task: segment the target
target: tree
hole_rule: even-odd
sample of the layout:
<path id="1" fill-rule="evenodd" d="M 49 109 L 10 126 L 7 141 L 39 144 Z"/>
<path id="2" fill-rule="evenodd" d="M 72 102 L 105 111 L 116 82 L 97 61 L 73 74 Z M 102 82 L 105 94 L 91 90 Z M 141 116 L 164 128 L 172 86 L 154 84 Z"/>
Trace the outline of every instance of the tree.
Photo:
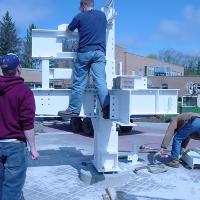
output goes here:
<path id="1" fill-rule="evenodd" d="M 152 53 L 153 54 L 150 54 L 146 57 L 149 58 L 157 60 L 157 55 Z"/>
<path id="2" fill-rule="evenodd" d="M 33 24 L 32 24 L 28 27 L 26 35 L 23 41 L 23 52 L 22 56 L 23 60 L 23 67 L 26 68 L 31 68 L 36 67 L 34 66 L 38 64 L 38 59 L 32 59 L 32 29 L 36 29 L 36 26 Z"/>
<path id="3" fill-rule="evenodd" d="M 200 58 L 199 56 L 197 63 L 197 74 L 200 75 Z"/>
<path id="4" fill-rule="evenodd" d="M 58 60 L 52 59 L 49 61 L 49 68 L 58 68 Z"/>
<path id="5" fill-rule="evenodd" d="M 184 55 L 180 52 L 173 49 L 163 49 L 165 50 L 161 50 L 159 53 L 158 58 L 163 61 L 169 63 L 173 64 L 177 64 L 181 65 L 182 60 L 183 56 Z"/>
<path id="6" fill-rule="evenodd" d="M 166 62 L 173 64 L 175 64 L 183 66 L 186 68 L 195 68 L 195 70 L 198 66 L 198 63 L 200 59 L 200 57 L 199 55 L 195 55 L 183 53 L 175 50 L 173 49 L 164 49 L 159 52 L 158 58 L 163 61 Z"/>
<path id="7" fill-rule="evenodd" d="M 2 18 L 2 21 L 0 21 L 0 56 L 2 56 L 8 53 L 14 53 L 19 55 L 20 53 L 21 41 L 19 37 L 18 38 L 16 29 L 15 24 L 12 20 L 12 18 L 9 13 L 8 10 Z"/>

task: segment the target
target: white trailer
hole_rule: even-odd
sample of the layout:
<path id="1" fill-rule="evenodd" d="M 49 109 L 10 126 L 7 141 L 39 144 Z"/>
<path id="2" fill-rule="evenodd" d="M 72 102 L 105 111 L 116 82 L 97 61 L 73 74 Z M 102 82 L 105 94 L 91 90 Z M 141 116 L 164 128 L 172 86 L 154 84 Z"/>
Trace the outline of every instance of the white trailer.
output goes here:
<path id="1" fill-rule="evenodd" d="M 80 115 L 82 117 L 91 118 L 94 130 L 94 158 L 93 162 L 98 172 L 113 172 L 119 170 L 118 163 L 118 133 L 116 128 L 118 125 L 123 126 L 134 126 L 134 124 L 130 123 L 130 115 L 177 114 L 177 104 L 178 90 L 160 89 L 112 89 L 113 83 L 113 78 L 116 78 L 115 71 L 115 17 L 116 15 L 112 0 L 109 0 L 102 9 L 105 13 L 108 21 L 107 32 L 107 41 L 106 58 L 107 62 L 106 66 L 107 82 L 110 94 L 110 119 L 103 119 L 101 109 L 95 89 L 86 89 L 84 98 Z M 42 59 L 42 88 L 33 90 L 36 101 L 36 114 L 39 116 L 57 116 L 58 111 L 66 109 L 68 106 L 71 90 L 69 89 L 57 89 L 49 88 L 49 78 L 71 78 L 73 69 L 49 69 L 49 60 L 54 59 L 72 59 L 74 62 L 76 58 L 76 52 L 71 51 L 65 52 L 63 43 L 67 41 L 78 40 L 78 33 L 76 32 L 70 34 L 65 32 L 66 25 L 60 25 L 57 30 L 35 29 L 32 33 L 32 57 Z"/>

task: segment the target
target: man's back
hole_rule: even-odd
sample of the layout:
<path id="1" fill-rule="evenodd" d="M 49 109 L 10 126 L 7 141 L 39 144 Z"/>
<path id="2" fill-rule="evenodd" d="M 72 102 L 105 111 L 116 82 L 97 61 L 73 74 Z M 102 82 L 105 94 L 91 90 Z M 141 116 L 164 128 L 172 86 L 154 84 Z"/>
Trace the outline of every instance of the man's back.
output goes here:
<path id="1" fill-rule="evenodd" d="M 23 199 L 23 193 L 22 189 L 25 182 L 26 174 L 28 163 L 28 158 L 27 145 L 25 141 L 29 144 L 30 152 L 32 159 L 37 159 L 39 156 L 35 144 L 34 122 L 35 110 L 35 103 L 32 91 L 28 87 L 24 85 L 24 80 L 20 77 L 21 73 L 21 62 L 18 56 L 12 53 L 8 53 L 0 59 L 0 65 L 2 72 L 3 76 L 0 76 L 0 150 L 0 156 L 2 168 L 3 177 L 1 177 L 0 191 L 0 199 L 5 200 L 3 199 L 16 200 Z"/>
<path id="2" fill-rule="evenodd" d="M 73 31 L 77 28 L 79 32 L 79 38 L 80 36 L 79 43 L 79 52 L 86 52 L 96 50 L 100 50 L 103 52 L 107 51 L 106 50 L 106 30 L 107 22 L 105 14 L 103 12 L 96 10 L 92 10 L 88 11 L 82 12 L 75 16 L 74 18 L 68 27 L 69 31 Z"/>
<path id="3" fill-rule="evenodd" d="M 35 105 L 34 98 L 32 92 L 28 87 L 24 85 L 24 82 L 22 78 L 16 76 L 12 77 L 0 76 L 0 111 L 1 109 L 0 116 L 0 139 L 11 138 L 16 138 L 23 139 L 25 138 L 24 134 L 24 130 L 28 130 L 33 128 L 33 122 L 35 114 Z"/>

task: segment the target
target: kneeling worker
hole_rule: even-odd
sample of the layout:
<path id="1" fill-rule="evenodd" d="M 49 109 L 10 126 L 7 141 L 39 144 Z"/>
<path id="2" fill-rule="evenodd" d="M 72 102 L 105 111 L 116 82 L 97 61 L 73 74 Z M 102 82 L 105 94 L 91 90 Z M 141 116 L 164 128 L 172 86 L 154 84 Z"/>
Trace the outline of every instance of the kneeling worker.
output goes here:
<path id="1" fill-rule="evenodd" d="M 171 160 L 167 165 L 171 167 L 178 168 L 179 166 L 179 159 L 181 152 L 181 148 L 186 148 L 187 144 L 188 144 L 190 139 L 200 140 L 200 114 L 189 112 L 188 113 L 184 113 L 180 114 L 173 119 L 169 125 L 164 138 L 162 142 L 161 147 L 160 153 L 162 154 L 162 153 L 168 146 L 172 138 L 173 138 L 172 148 L 171 153 Z"/>

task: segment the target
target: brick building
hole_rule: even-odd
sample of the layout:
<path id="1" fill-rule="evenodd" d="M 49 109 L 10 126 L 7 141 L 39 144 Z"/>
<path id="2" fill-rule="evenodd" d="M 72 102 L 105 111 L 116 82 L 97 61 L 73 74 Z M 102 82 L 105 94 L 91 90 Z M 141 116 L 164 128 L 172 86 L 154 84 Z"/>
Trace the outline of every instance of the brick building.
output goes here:
<path id="1" fill-rule="evenodd" d="M 132 53 L 127 52 L 127 49 L 120 46 L 116 45 L 116 74 L 127 75 L 134 75 L 147 76 L 147 83 L 149 88 L 163 88 L 176 89 L 180 89 L 179 96 L 183 95 L 188 94 L 186 87 L 187 83 L 191 82 L 196 83 L 200 83 L 200 77 L 184 77 L 184 68 L 181 66 L 171 64 L 157 60 L 148 58 L 141 56 L 136 55 Z M 42 79 L 42 75 L 40 70 L 32 69 L 22 69 L 22 76 L 27 84 L 31 87 L 36 87 L 41 86 Z M 59 65 L 62 67 L 71 66 L 72 64 L 71 62 L 66 64 L 66 62 L 60 61 Z M 1 69 L 0 72 L 1 75 Z"/>
<path id="2" fill-rule="evenodd" d="M 162 74 L 166 75 L 167 76 L 184 76 L 184 68 L 181 66 L 176 65 L 149 58 L 141 56 L 136 55 L 132 53 L 127 52 L 127 49 L 117 45 L 115 47 L 116 70 L 116 74 L 129 75 L 151 76 L 156 76 Z"/>
<path id="3" fill-rule="evenodd" d="M 149 88 L 162 88 L 163 85 L 165 88 L 174 89 L 180 89 L 178 93 L 179 96 L 188 95 L 189 93 L 187 88 L 189 83 L 195 83 L 200 84 L 200 77 L 191 77 L 187 76 L 181 77 L 176 77 L 158 76 L 148 76 L 147 80 L 147 84 Z"/>

